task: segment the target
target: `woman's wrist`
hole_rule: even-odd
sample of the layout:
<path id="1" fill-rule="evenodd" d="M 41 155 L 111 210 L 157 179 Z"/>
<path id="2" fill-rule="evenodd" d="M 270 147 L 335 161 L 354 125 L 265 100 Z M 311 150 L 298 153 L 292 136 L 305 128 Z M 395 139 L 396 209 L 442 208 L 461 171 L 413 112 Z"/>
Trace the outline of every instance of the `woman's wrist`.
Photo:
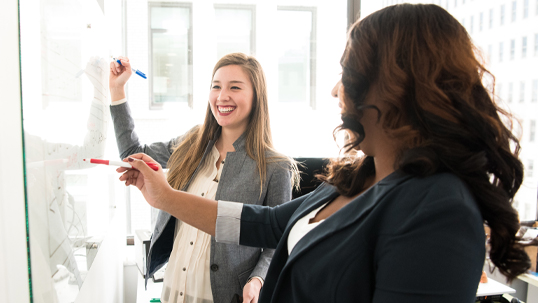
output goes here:
<path id="1" fill-rule="evenodd" d="M 120 100 L 126 98 L 125 91 L 124 87 L 115 88 L 111 87 L 110 90 L 111 100 L 112 102 Z"/>

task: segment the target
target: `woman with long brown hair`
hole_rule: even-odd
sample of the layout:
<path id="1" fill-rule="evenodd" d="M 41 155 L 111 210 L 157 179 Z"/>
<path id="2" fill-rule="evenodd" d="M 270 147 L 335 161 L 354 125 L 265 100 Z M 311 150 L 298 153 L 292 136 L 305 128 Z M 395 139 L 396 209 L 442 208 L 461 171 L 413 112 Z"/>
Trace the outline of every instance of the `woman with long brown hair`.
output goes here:
<path id="1" fill-rule="evenodd" d="M 216 236 L 218 241 L 276 249 L 259 302 L 474 302 L 486 254 L 483 223 L 491 228 L 490 259 L 509 280 L 529 269 L 529 259 L 517 241 L 518 216 L 511 203 L 521 183 L 523 168 L 518 156 L 519 142 L 501 120 L 508 115 L 494 103 L 493 96 L 481 82 L 488 72 L 475 57 L 475 49 L 464 27 L 440 6 L 402 4 L 384 8 L 357 22 L 351 27 L 342 60 L 342 79 L 332 91 L 340 100 L 343 123 L 336 129 L 347 131 L 350 137 L 343 157 L 334 159 L 322 177 L 325 182 L 312 193 L 274 208 L 245 205 L 240 207 L 230 202 L 205 199 L 174 190 L 167 185 L 161 172 L 149 169 L 140 159 L 152 161 L 144 154 L 132 155 L 129 160 L 137 170 L 128 170 L 119 179 L 138 187 L 151 205 L 163 209 Z"/>
<path id="2" fill-rule="evenodd" d="M 168 167 L 167 183 L 173 188 L 211 199 L 223 199 L 272 207 L 291 199 L 292 178 L 296 184 L 297 169 L 294 161 L 276 152 L 273 147 L 269 118 L 266 82 L 262 67 L 255 58 L 241 53 L 232 53 L 221 58 L 214 67 L 205 120 L 201 126 L 196 126 L 184 135 L 166 142 L 159 142 L 148 145 L 141 145 L 134 130 L 134 123 L 125 96 L 124 86 L 132 73 L 128 58 L 121 57 L 121 66 L 116 62 L 111 62 L 110 85 L 112 101 L 111 111 L 114 123 L 118 147 L 122 158 L 139 151 L 149 154 L 164 167 Z M 146 280 L 167 262 L 161 298 L 162 302 L 210 303 L 214 302 L 229 303 L 234 295 L 243 295 L 245 302 L 256 302 L 274 250 L 216 243 L 213 237 L 175 218 L 165 211 L 160 211 L 153 232 L 147 264 Z"/>

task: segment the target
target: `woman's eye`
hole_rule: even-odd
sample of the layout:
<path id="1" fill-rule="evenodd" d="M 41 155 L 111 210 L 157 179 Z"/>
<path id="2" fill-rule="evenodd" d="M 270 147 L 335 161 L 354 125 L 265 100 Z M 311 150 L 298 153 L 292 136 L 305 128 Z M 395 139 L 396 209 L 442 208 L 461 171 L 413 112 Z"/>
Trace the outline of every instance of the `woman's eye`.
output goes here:
<path id="1" fill-rule="evenodd" d="M 220 89 L 220 86 L 215 85 L 211 87 L 213 88 L 211 89 Z"/>
<path id="2" fill-rule="evenodd" d="M 231 89 L 240 89 L 240 88 L 236 86 L 232 86 L 234 87 L 231 87 Z"/>

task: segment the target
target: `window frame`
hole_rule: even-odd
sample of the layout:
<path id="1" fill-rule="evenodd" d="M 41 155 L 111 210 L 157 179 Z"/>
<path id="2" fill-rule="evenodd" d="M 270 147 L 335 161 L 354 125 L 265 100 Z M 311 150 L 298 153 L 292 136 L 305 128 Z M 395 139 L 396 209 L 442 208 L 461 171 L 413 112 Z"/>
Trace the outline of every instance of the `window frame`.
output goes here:
<path id="1" fill-rule="evenodd" d="M 148 67 L 149 71 L 153 71 L 153 34 L 157 32 L 166 32 L 166 30 L 154 30 L 151 26 L 151 15 L 153 7 L 162 7 L 185 8 L 189 8 L 189 19 L 188 42 L 188 90 L 189 90 L 187 103 L 189 108 L 193 109 L 193 6 L 192 2 L 170 2 L 166 1 L 160 2 L 152 1 L 148 1 Z M 163 110 L 165 101 L 160 103 L 154 102 L 153 95 L 154 90 L 153 81 L 153 75 L 148 77 L 149 109 L 152 110 Z"/>

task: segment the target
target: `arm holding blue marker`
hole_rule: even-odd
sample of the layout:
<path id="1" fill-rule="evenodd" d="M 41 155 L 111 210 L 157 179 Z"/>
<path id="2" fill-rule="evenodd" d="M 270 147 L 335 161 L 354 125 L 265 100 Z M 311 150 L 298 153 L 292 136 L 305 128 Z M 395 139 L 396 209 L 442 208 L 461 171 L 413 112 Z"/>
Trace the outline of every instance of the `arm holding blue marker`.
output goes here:
<path id="1" fill-rule="evenodd" d="M 128 58 L 119 56 L 121 57 L 113 58 L 113 62 L 110 62 L 110 69 L 109 84 L 111 96 L 111 101 L 117 101 L 125 98 L 125 85 L 133 73 L 133 72 L 146 79 L 146 75 L 142 72 L 132 67 Z"/>

